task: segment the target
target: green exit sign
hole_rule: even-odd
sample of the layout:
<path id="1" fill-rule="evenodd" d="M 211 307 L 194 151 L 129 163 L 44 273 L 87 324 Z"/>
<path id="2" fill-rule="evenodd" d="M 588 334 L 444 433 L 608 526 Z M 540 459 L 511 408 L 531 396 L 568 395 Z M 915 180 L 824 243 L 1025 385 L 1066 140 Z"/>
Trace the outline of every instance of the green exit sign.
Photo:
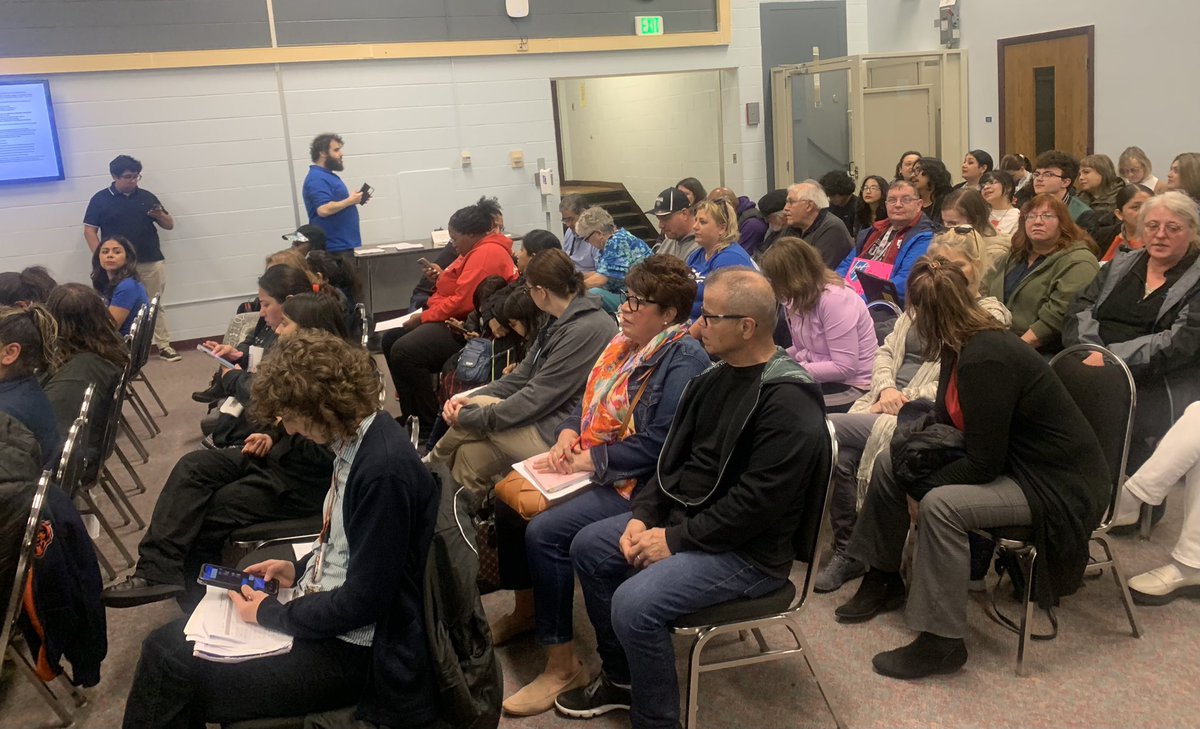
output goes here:
<path id="1" fill-rule="evenodd" d="M 653 36 L 662 35 L 664 32 L 662 16 L 635 16 L 637 32 L 637 36 Z"/>

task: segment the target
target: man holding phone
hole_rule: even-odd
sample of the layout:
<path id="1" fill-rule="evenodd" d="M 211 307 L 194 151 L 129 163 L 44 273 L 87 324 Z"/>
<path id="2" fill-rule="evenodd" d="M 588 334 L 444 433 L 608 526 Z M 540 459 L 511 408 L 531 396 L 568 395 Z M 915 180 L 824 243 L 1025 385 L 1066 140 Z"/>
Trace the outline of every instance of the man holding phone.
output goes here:
<path id="1" fill-rule="evenodd" d="M 310 146 L 311 165 L 303 184 L 302 194 L 309 223 L 322 229 L 327 236 L 326 250 L 332 254 L 351 255 L 354 249 L 361 247 L 361 239 L 358 206 L 367 203 L 373 190 L 366 184 L 352 194 L 337 173 L 344 169 L 343 156 L 343 140 L 338 134 L 324 133 L 314 138 Z"/>
<path id="2" fill-rule="evenodd" d="M 157 229 L 172 230 L 175 222 L 155 194 L 138 186 L 143 167 L 141 162 L 128 155 L 119 155 L 110 162 L 109 170 L 113 180 L 111 185 L 91 197 L 84 216 L 84 236 L 90 251 L 95 252 L 105 238 L 115 235 L 123 236 L 131 242 L 137 255 L 137 272 L 149 296 L 161 295 L 165 289 L 165 265 Z M 160 310 L 153 338 L 161 359 L 173 362 L 182 359 L 172 347 L 164 310 Z"/>

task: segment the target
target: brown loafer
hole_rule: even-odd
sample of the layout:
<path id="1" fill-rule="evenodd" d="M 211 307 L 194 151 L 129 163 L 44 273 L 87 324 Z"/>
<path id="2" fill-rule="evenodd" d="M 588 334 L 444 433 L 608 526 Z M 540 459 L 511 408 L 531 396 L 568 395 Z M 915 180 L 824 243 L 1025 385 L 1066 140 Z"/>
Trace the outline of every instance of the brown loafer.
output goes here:
<path id="1" fill-rule="evenodd" d="M 568 679 L 564 680 L 543 673 L 503 702 L 505 712 L 513 716 L 530 716 L 546 712 L 554 707 L 556 698 L 562 693 L 585 686 L 589 683 L 589 677 L 581 663 L 576 672 Z"/>

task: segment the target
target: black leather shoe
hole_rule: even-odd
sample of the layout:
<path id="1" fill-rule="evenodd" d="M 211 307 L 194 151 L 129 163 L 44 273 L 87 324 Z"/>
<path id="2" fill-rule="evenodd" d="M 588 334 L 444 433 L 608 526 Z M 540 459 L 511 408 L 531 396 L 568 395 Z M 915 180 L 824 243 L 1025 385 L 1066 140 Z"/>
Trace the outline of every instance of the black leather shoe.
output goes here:
<path id="1" fill-rule="evenodd" d="M 191 394 L 191 399 L 196 402 L 204 404 L 210 404 L 219 400 L 223 397 L 223 393 L 218 388 L 218 383 L 215 382 L 204 390 L 196 391 Z"/>
<path id="2" fill-rule="evenodd" d="M 881 613 L 893 610 L 904 604 L 906 596 L 904 583 L 899 573 L 882 571 L 871 569 L 864 577 L 855 595 L 847 602 L 834 610 L 838 622 L 849 623 L 864 622 Z"/>
<path id="3" fill-rule="evenodd" d="M 124 580 L 105 589 L 102 594 L 102 601 L 107 607 L 120 608 L 132 607 L 166 600 L 184 592 L 184 588 L 179 585 L 155 582 L 142 577 L 130 576 Z"/>
<path id="4" fill-rule="evenodd" d="M 921 632 L 913 642 L 906 646 L 875 655 L 872 661 L 874 670 L 881 675 L 906 680 L 921 678 L 932 675 L 954 673 L 964 665 L 968 656 L 964 641 L 960 639 L 942 637 L 926 632 Z"/>

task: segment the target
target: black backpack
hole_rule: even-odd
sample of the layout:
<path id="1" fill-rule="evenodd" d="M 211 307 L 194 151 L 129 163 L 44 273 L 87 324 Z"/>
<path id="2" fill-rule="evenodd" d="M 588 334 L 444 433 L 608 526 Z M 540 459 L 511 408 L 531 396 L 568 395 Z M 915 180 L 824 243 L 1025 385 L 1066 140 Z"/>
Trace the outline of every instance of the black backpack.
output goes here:
<path id="1" fill-rule="evenodd" d="M 474 542 L 475 532 L 469 509 L 469 499 L 442 464 L 431 464 L 430 469 L 440 488 L 440 506 L 424 579 L 424 614 L 432 667 L 438 692 L 439 728 L 466 729 L 495 729 L 499 724 L 503 687 L 501 668 L 494 651 L 489 628 L 476 583 L 479 560 Z"/>

